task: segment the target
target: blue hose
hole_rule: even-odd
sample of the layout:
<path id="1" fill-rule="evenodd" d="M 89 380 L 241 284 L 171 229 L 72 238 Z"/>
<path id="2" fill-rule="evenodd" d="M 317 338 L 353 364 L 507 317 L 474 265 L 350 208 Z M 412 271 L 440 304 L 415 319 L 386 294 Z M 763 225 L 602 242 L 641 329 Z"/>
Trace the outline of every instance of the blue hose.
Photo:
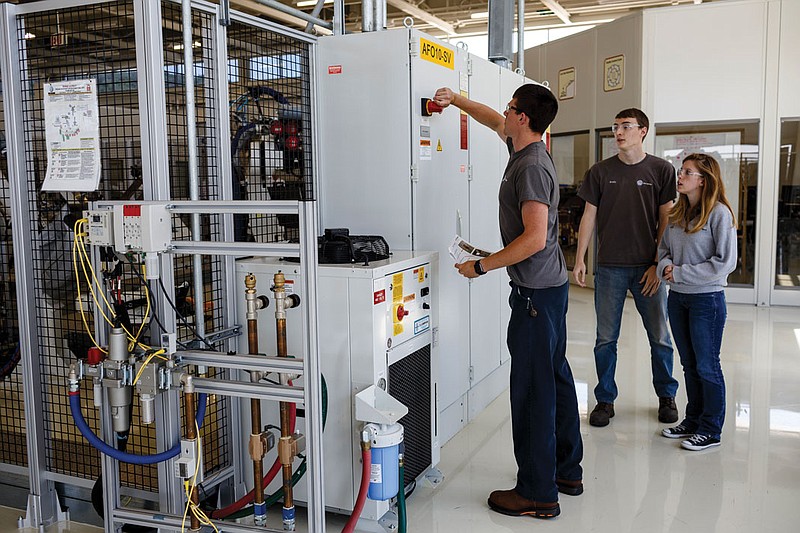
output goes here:
<path id="1" fill-rule="evenodd" d="M 88 425 L 83 416 L 80 403 L 79 391 L 69 394 L 70 409 L 76 425 L 86 440 L 101 452 L 121 462 L 140 465 L 155 464 L 175 457 L 180 454 L 181 447 L 179 442 L 170 449 L 154 455 L 140 455 L 123 452 L 109 445 L 98 437 Z M 199 393 L 198 398 L 199 404 L 196 415 L 197 426 L 202 426 L 205 414 L 207 397 L 206 393 Z"/>

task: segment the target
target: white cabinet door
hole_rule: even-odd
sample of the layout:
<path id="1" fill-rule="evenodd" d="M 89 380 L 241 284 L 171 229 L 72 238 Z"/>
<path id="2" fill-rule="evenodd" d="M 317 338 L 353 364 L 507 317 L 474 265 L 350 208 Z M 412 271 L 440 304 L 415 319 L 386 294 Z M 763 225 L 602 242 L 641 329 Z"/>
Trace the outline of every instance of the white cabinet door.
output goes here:
<path id="1" fill-rule="evenodd" d="M 455 234 L 467 232 L 469 228 L 468 184 L 467 179 L 468 151 L 461 148 L 461 131 L 459 110 L 453 107 L 427 118 L 422 116 L 421 100 L 425 97 L 431 98 L 439 87 L 447 86 L 458 91 L 462 73 L 466 74 L 466 53 L 459 49 L 411 29 L 411 138 L 412 162 L 416 167 L 416 181 L 412 183 L 414 250 L 439 252 L 439 329 L 438 333 L 439 381 L 439 409 L 444 409 L 465 394 L 469 387 L 469 282 L 457 273 L 447 249 Z M 429 59 L 442 59 L 439 63 Z"/>
<path id="2" fill-rule="evenodd" d="M 470 162 L 472 173 L 469 189 L 470 201 L 470 242 L 477 246 L 490 251 L 496 251 L 502 248 L 498 218 L 498 189 L 505 163 L 508 159 L 507 148 L 496 132 L 469 118 Z M 471 359 L 473 385 L 479 382 L 499 366 L 501 362 L 501 344 L 505 337 L 505 324 L 501 319 L 502 309 L 507 303 L 507 277 L 505 269 L 497 269 L 472 282 L 470 288 L 470 325 Z M 498 66 L 480 59 L 472 61 L 472 73 L 469 86 L 469 97 L 475 101 L 480 102 L 502 112 L 507 101 L 500 90 L 500 70 Z"/>

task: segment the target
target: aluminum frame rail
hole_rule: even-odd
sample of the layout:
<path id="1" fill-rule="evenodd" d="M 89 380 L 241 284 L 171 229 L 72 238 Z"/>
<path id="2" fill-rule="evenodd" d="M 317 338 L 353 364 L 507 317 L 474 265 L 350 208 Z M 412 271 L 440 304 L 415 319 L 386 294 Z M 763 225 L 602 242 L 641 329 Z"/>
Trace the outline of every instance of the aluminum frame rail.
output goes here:
<path id="1" fill-rule="evenodd" d="M 295 373 L 301 373 L 312 378 L 304 380 L 304 387 L 244 382 L 236 380 L 193 377 L 196 391 L 226 396 L 249 397 L 296 403 L 305 406 L 307 414 L 306 434 L 308 466 L 308 531 L 325 533 L 325 516 L 322 441 L 322 393 L 318 333 L 318 308 L 316 294 L 317 260 L 317 240 L 316 201 L 177 201 L 166 202 L 168 210 L 173 213 L 219 214 L 239 212 L 297 214 L 300 222 L 300 244 L 267 245 L 258 243 L 225 243 L 206 241 L 173 241 L 174 246 L 167 253 L 226 255 L 291 256 L 300 258 L 305 299 L 302 308 L 303 331 L 305 342 L 303 358 L 276 361 L 276 357 L 233 355 L 191 350 L 176 352 L 185 363 L 239 370 L 243 369 Z M 166 512 L 151 513 L 120 508 L 118 490 L 110 486 L 105 502 L 112 511 L 106 513 L 106 530 L 113 531 L 122 524 L 150 525 L 163 531 L 174 526 L 176 531 L 180 531 L 182 516 Z M 99 201 L 92 204 L 92 208 L 107 208 L 132 202 L 118 201 Z M 261 528 L 238 526 L 234 528 L 226 524 L 224 531 L 280 531 Z M 102 408 L 104 428 L 110 428 L 109 402 L 104 402 Z M 104 456 L 107 466 L 104 472 L 117 472 L 115 459 Z"/>

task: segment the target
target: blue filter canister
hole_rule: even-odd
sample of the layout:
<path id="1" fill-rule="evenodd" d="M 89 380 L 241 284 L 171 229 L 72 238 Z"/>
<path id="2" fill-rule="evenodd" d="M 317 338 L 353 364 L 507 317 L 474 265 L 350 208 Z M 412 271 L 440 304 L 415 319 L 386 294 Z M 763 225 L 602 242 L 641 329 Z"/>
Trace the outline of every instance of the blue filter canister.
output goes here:
<path id="1" fill-rule="evenodd" d="M 399 473 L 398 469 L 399 449 L 403 439 L 403 426 L 399 424 L 386 425 L 382 424 L 367 424 L 364 429 L 369 432 L 371 443 L 371 460 L 370 481 L 368 496 L 371 500 L 382 501 L 395 497 L 399 490 Z"/>

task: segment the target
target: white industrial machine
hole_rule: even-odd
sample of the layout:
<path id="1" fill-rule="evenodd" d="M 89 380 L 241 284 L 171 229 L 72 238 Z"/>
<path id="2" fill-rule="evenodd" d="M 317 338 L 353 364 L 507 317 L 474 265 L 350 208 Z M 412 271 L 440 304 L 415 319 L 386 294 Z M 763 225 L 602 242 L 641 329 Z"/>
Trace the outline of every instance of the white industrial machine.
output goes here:
<path id="1" fill-rule="evenodd" d="M 319 332 L 321 369 L 327 386 L 327 421 L 323 436 L 325 495 L 326 506 L 330 509 L 348 513 L 352 510 L 358 493 L 361 474 L 361 455 L 358 438 L 364 423 L 356 420 L 355 395 L 373 385 L 383 389 L 408 408 L 408 414 L 399 420 L 405 431 L 405 486 L 424 475 L 439 462 L 439 441 L 436 416 L 437 356 L 433 335 L 437 325 L 439 303 L 436 277 L 438 258 L 436 253 L 395 251 L 390 259 L 363 264 L 318 265 Z M 300 280 L 301 267 L 297 263 L 270 258 L 239 260 L 236 266 L 238 284 L 249 274 L 255 274 L 258 294 L 269 295 L 274 273 L 284 273 L 286 290 L 303 298 Z M 276 334 L 271 306 L 259 311 L 259 344 L 267 354 L 275 345 Z M 300 356 L 303 343 L 302 323 L 288 311 L 286 322 L 288 350 L 290 355 Z M 389 511 L 389 502 L 368 500 L 360 516 L 368 520 L 379 520 Z M 306 501 L 305 482 L 301 480 L 295 491 L 297 500 Z M 237 310 L 244 316 L 245 302 L 240 299 Z M 298 417 L 298 428 L 303 431 L 302 413 Z M 265 408 L 265 423 L 269 422 L 270 410 Z M 280 486 L 273 483 L 270 491 Z"/>
<path id="2" fill-rule="evenodd" d="M 440 327 L 435 341 L 440 349 L 440 432 L 443 444 L 508 386 L 509 357 L 505 343 L 505 329 L 508 319 L 508 276 L 501 269 L 470 283 L 456 272 L 446 250 L 457 233 L 478 247 L 494 251 L 501 247 L 498 225 L 498 188 L 508 157 L 507 148 L 497 135 L 453 107 L 427 117 L 423 102 L 442 85 L 502 112 L 517 87 L 530 80 L 414 29 L 406 29 L 320 38 L 318 50 L 318 83 L 325 102 L 319 109 L 320 158 L 322 162 L 320 217 L 323 227 L 347 227 L 354 233 L 383 235 L 392 249 L 436 250 L 440 257 Z"/>

